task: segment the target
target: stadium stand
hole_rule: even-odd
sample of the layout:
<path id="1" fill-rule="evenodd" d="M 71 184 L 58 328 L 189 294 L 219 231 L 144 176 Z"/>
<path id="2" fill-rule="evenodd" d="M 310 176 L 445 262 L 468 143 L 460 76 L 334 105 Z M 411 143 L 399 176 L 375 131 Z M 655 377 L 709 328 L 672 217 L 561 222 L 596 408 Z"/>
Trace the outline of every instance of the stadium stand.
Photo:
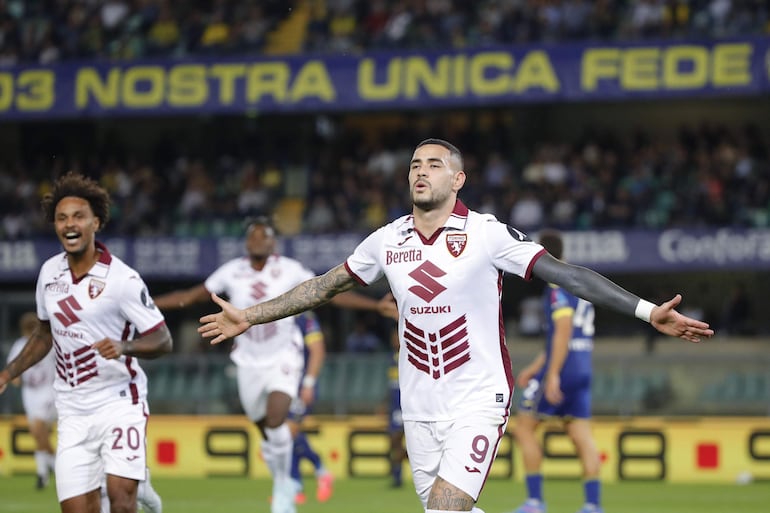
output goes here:
<path id="1" fill-rule="evenodd" d="M 725 98 L 707 101 L 617 103 L 585 106 L 496 105 L 453 111 L 439 108 L 422 116 L 412 111 L 284 115 L 194 116 L 38 122 L 0 123 L 0 240 L 4 242 L 50 236 L 50 229 L 39 216 L 39 201 L 55 175 L 72 167 L 99 178 L 115 197 L 115 208 L 105 236 L 238 237 L 243 216 L 273 212 L 283 235 L 366 231 L 408 210 L 407 198 L 394 194 L 415 141 L 426 134 L 450 138 L 465 150 L 470 179 L 462 197 L 469 205 L 529 231 L 546 225 L 563 229 L 770 228 L 770 114 L 756 98 Z M 390 50 L 471 49 L 497 45 L 570 42 L 725 41 L 737 36 L 770 35 L 770 8 L 762 0 L 693 1 L 569 0 L 489 0 L 484 2 L 396 0 L 143 1 L 9 0 L 0 3 L 0 68 L 51 66 L 73 62 L 100 63 L 243 56 L 352 55 Z M 598 355 L 593 395 L 598 414 L 770 414 L 770 373 L 762 340 L 734 346 L 736 355 L 705 353 L 693 377 L 688 357 L 661 352 L 642 358 L 634 346 L 620 354 Z M 187 349 L 171 357 L 146 362 L 153 413 L 239 413 L 235 378 L 227 354 L 188 354 Z M 387 354 L 364 356 L 330 353 L 319 381 L 318 413 L 376 413 L 385 395 Z M 0 412 L 21 411 L 17 395 L 0 396 Z M 665 121 L 653 123 L 641 119 L 646 109 Z M 616 110 L 631 121 L 609 123 Z M 679 123 L 675 114 L 681 109 L 688 121 Z"/>

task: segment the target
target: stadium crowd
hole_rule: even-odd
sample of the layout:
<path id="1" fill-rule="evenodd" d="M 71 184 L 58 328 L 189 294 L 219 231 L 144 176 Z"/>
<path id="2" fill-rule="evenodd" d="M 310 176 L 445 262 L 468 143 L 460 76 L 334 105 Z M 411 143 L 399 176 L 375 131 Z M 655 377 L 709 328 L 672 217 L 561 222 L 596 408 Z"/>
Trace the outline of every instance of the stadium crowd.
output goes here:
<path id="1" fill-rule="evenodd" d="M 402 126 L 365 138 L 360 130 L 340 124 L 301 143 L 288 133 L 262 143 L 273 151 L 255 149 L 248 137 L 236 142 L 235 135 L 209 141 L 207 157 L 189 147 L 171 154 L 163 141 L 150 157 L 98 148 L 90 159 L 78 160 L 74 155 L 59 154 L 52 160 L 0 162 L 0 236 L 8 240 L 47 234 L 48 227 L 43 221 L 38 203 L 54 178 L 71 167 L 98 178 L 114 197 L 113 218 L 107 228 L 108 233 L 124 235 L 241 235 L 243 216 L 274 213 L 288 197 L 299 204 L 300 229 L 307 234 L 370 230 L 408 211 L 408 196 L 395 192 L 404 181 L 412 143 L 431 133 L 446 134 L 466 149 L 468 180 L 461 197 L 469 206 L 495 215 L 521 229 L 534 230 L 546 225 L 563 229 L 693 227 L 698 226 L 770 227 L 770 170 L 765 136 L 754 126 L 731 130 L 714 124 L 681 129 L 677 140 L 666 141 L 641 132 L 622 140 L 609 131 L 586 133 L 575 141 L 543 141 L 528 143 L 517 140 L 504 113 L 485 125 L 472 124 L 447 134 L 447 126 Z"/>
<path id="2" fill-rule="evenodd" d="M 240 235 L 242 216 L 274 212 L 287 198 L 299 205 L 302 232 L 317 233 L 371 229 L 408 210 L 408 198 L 393 192 L 403 178 L 412 144 L 422 136 L 436 135 L 450 138 L 466 149 L 469 180 L 462 197 L 472 208 L 493 213 L 521 229 L 533 230 L 545 225 L 566 229 L 621 227 L 661 228 L 674 225 L 767 227 L 770 223 L 770 174 L 765 133 L 755 126 L 729 128 L 706 123 L 698 127 L 683 127 L 674 141 L 641 131 L 629 138 L 598 127 L 575 139 L 520 141 L 513 132 L 512 122 L 501 113 L 489 124 L 470 122 L 472 128 L 453 131 L 440 122 L 424 131 L 404 123 L 367 138 L 356 129 L 322 115 L 312 122 L 314 134 L 300 143 L 290 127 L 285 134 L 262 133 L 258 151 L 252 133 L 228 134 L 226 141 L 213 136 L 204 149 L 180 143 L 176 133 L 163 138 L 152 151 L 136 152 L 122 142 L 102 142 L 102 147 L 89 147 L 87 157 L 65 146 L 53 151 L 42 145 L 0 158 L 0 237 L 8 240 L 48 233 L 39 213 L 38 202 L 58 174 L 75 168 L 98 178 L 116 199 L 109 233 L 129 235 Z M 606 39 L 723 37 L 770 33 L 770 8 L 761 0 L 487 0 L 481 3 L 450 0 L 363 0 L 253 1 L 215 0 L 183 2 L 171 0 L 0 0 L 0 67 L 21 63 L 50 63 L 70 59 L 128 59 L 159 56 L 258 54 L 263 51 L 267 35 L 298 6 L 308 9 L 304 52 L 351 52 L 387 48 L 469 47 L 489 44 Z"/>
<path id="3" fill-rule="evenodd" d="M 766 34 L 770 31 L 770 7 L 762 0 L 488 0 L 481 2 L 451 0 L 266 0 L 254 1 L 216 0 L 179 1 L 173 0 L 0 0 L 0 67 L 23 63 L 47 64 L 68 59 L 126 59 L 199 55 L 259 54 L 264 50 L 268 35 L 300 5 L 307 6 L 303 52 L 356 52 L 382 48 L 461 48 L 496 44 L 582 40 L 629 40 L 647 38 L 712 38 Z"/>

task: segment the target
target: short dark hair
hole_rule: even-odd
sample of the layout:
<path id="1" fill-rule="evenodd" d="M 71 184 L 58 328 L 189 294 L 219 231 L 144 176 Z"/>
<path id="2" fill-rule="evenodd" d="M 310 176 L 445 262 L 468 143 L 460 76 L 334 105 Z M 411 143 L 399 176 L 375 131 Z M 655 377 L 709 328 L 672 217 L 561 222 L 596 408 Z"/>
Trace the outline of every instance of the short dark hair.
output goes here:
<path id="1" fill-rule="evenodd" d="M 55 219 L 55 211 L 58 204 L 64 197 L 75 197 L 87 200 L 94 214 L 100 221 L 100 230 L 105 227 L 110 217 L 111 200 L 108 192 L 95 181 L 74 171 L 69 171 L 54 182 L 52 190 L 43 197 L 41 204 L 46 221 L 52 223 Z"/>
<path id="2" fill-rule="evenodd" d="M 416 149 L 426 145 L 438 145 L 444 147 L 450 151 L 450 156 L 454 157 L 458 160 L 460 164 L 460 168 L 463 169 L 464 167 L 463 157 L 461 152 L 456 146 L 449 142 L 445 140 L 437 138 L 430 138 L 424 140 L 417 145 Z"/>
<path id="3" fill-rule="evenodd" d="M 543 229 L 539 235 L 539 243 L 554 257 L 561 260 L 563 253 L 563 239 L 561 234 L 559 231 L 552 229 Z"/>

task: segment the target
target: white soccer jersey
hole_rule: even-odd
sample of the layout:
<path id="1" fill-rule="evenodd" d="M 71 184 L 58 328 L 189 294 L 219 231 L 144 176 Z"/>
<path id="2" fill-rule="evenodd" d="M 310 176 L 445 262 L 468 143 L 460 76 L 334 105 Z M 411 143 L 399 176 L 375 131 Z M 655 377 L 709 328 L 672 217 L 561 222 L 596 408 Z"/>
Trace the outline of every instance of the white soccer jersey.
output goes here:
<path id="1" fill-rule="evenodd" d="M 56 361 L 56 405 L 60 416 L 95 413 L 114 401 L 127 400 L 137 403 L 146 399 L 147 379 L 136 358 L 124 355 L 117 359 L 104 359 L 91 345 L 107 337 L 117 341 L 133 339 L 158 329 L 165 323 L 164 317 L 152 301 L 146 286 L 138 273 L 118 258 L 110 254 L 105 246 L 98 242 L 97 247 L 102 253 L 98 261 L 85 276 L 77 279 L 72 275 L 64 252 L 47 260 L 41 267 L 36 290 L 37 314 L 41 320 L 50 322 Z"/>
<path id="2" fill-rule="evenodd" d="M 403 419 L 417 421 L 440 421 L 458 419 L 472 413 L 489 413 L 507 417 L 513 386 L 512 369 L 505 341 L 500 300 L 503 271 L 529 280 L 533 264 L 545 250 L 519 232 L 499 222 L 492 216 L 470 211 L 459 200 L 446 224 L 428 240 L 415 231 L 412 215 L 405 216 L 379 229 L 362 242 L 345 263 L 348 272 L 363 285 L 371 284 L 385 274 L 399 307 L 399 373 Z"/>
<path id="3" fill-rule="evenodd" d="M 55 357 L 53 348 L 46 356 L 37 363 L 24 371 L 20 377 L 23 389 L 43 389 L 48 388 L 52 389 L 55 377 Z M 28 337 L 19 337 L 13 344 L 9 352 L 7 360 L 9 362 L 16 358 L 21 352 L 27 342 Z"/>
<path id="4" fill-rule="evenodd" d="M 271 255 L 261 271 L 255 270 L 247 257 L 238 258 L 228 261 L 211 274 L 204 284 L 208 291 L 227 295 L 232 305 L 241 309 L 275 298 L 316 275 L 296 260 L 278 255 Z M 282 350 L 303 351 L 303 338 L 293 316 L 272 322 L 253 326 L 235 338 L 231 359 L 238 365 L 257 367 L 271 366 Z"/>

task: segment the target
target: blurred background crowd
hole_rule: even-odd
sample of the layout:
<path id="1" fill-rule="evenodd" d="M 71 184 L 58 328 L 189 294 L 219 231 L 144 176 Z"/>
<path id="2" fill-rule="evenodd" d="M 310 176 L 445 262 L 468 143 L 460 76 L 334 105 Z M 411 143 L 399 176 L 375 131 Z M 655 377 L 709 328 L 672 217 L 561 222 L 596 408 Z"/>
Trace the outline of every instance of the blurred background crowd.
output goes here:
<path id="1" fill-rule="evenodd" d="M 325 233 L 356 230 L 367 231 L 408 210 L 408 198 L 400 192 L 411 147 L 419 137 L 441 133 L 465 149 L 470 182 L 462 195 L 470 207 L 492 213 L 525 231 L 548 225 L 566 229 L 691 226 L 767 227 L 770 222 L 770 175 L 767 136 L 753 123 L 730 126 L 711 121 L 705 113 L 700 125 L 677 127 L 672 136 L 641 128 L 622 134 L 596 123 L 571 136 L 522 136 L 512 115 L 474 110 L 460 127 L 443 117 L 419 128 L 404 112 L 401 121 L 368 128 L 338 117 L 315 116 L 304 119 L 306 137 L 298 138 L 296 126 L 279 117 L 266 120 L 270 128 L 229 127 L 227 136 L 214 132 L 202 147 L 179 138 L 174 129 L 140 150 L 119 136 L 95 139 L 92 126 L 77 141 L 55 142 L 74 129 L 60 126 L 33 137 L 35 143 L 0 157 L 0 237 L 11 240 L 48 233 L 36 206 L 55 175 L 74 167 L 99 178 L 115 197 L 110 233 L 122 235 L 236 235 L 243 215 L 284 212 L 284 233 Z M 48 63 L 69 59 L 109 60 L 206 55 L 268 54 L 277 51 L 344 53 L 399 48 L 459 48 L 498 44 L 582 40 L 630 40 L 642 38 L 721 38 L 770 32 L 770 6 L 761 0 L 492 0 L 477 2 L 450 0 L 336 0 L 301 2 L 212 0 L 184 2 L 171 0 L 0 0 L 0 65 Z M 277 28 L 299 4 L 307 13 L 276 43 Z M 299 41 L 286 43 L 287 33 Z"/>
<path id="2" fill-rule="evenodd" d="M 296 135 L 296 126 L 279 129 L 280 121 L 268 124 L 258 142 L 247 134 L 212 137 L 204 149 L 185 148 L 164 138 L 140 155 L 113 139 L 90 151 L 90 156 L 78 156 L 75 148 L 35 149 L 23 160 L 0 159 L 0 233 L 5 240 L 50 234 L 41 216 L 38 202 L 55 176 L 69 168 L 77 168 L 99 178 L 114 196 L 114 211 L 106 233 L 122 235 L 238 235 L 243 216 L 284 212 L 284 234 L 368 231 L 410 210 L 404 187 L 408 163 L 414 143 L 435 131 L 446 133 L 448 121 L 441 117 L 443 126 L 424 126 L 404 119 L 395 128 L 380 127 L 369 138 L 361 127 L 323 116 L 306 120 L 308 136 Z M 680 129 L 672 140 L 639 130 L 624 138 L 594 126 L 574 140 L 519 141 L 514 133 L 513 120 L 504 114 L 480 114 L 453 130 L 450 138 L 464 150 L 469 181 L 460 196 L 470 207 L 494 214 L 522 230 L 536 230 L 546 225 L 565 229 L 642 228 L 658 229 L 675 226 L 767 227 L 770 216 L 770 171 L 766 138 L 754 124 L 733 128 L 708 123 Z"/>
<path id="3" fill-rule="evenodd" d="M 628 40 L 650 38 L 718 38 L 768 33 L 770 9 L 764 0 L 487 0 L 477 2 L 453 0 L 315 0 L 304 19 L 302 52 L 354 52 L 399 48 L 464 48 L 484 45 L 581 40 Z M 0 66 L 19 63 L 49 64 L 66 59 L 132 59 L 157 56 L 172 57 L 207 54 L 221 55 L 259 53 L 270 48 L 269 33 L 301 2 L 272 0 L 248 1 L 222 0 L 1 0 L 0 5 Z"/>

